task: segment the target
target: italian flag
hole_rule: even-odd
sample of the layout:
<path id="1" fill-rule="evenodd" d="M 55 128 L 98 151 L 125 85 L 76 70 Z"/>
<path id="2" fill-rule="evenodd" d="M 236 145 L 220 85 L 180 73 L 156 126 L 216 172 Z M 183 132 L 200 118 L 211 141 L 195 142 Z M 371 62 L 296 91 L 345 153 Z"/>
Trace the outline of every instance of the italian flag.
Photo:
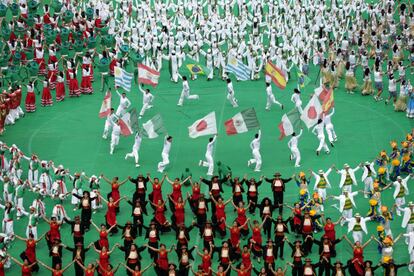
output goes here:
<path id="1" fill-rule="evenodd" d="M 149 139 L 153 139 L 158 137 L 160 135 L 166 133 L 166 129 L 164 127 L 163 121 L 160 114 L 156 114 L 155 116 L 145 123 L 143 125 L 144 133 Z"/>
<path id="2" fill-rule="evenodd" d="M 250 108 L 238 113 L 224 123 L 227 135 L 233 135 L 246 132 L 252 129 L 257 128 L 259 127 L 259 123 L 254 108 Z"/>
<path id="3" fill-rule="evenodd" d="M 99 118 L 103 118 L 107 117 L 110 113 L 111 107 L 111 92 L 107 92 L 105 96 L 102 103 L 99 113 Z"/>
<path id="4" fill-rule="evenodd" d="M 279 139 L 281 140 L 286 136 L 288 136 L 292 134 L 295 130 L 295 129 L 299 128 L 300 122 L 300 114 L 298 110 L 294 109 L 289 112 L 283 115 L 282 118 L 281 122 L 278 126 L 280 133 Z"/>

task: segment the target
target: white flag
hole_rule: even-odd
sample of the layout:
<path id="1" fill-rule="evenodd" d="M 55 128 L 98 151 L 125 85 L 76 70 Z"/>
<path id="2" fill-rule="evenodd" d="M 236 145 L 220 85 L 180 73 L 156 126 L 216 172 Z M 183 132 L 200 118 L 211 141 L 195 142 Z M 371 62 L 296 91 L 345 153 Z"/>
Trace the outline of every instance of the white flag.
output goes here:
<path id="1" fill-rule="evenodd" d="M 190 126 L 188 127 L 189 131 L 189 136 L 192 138 L 196 138 L 200 136 L 210 135 L 217 134 L 217 128 L 215 112 L 213 111 L 204 117 L 196 121 Z"/>

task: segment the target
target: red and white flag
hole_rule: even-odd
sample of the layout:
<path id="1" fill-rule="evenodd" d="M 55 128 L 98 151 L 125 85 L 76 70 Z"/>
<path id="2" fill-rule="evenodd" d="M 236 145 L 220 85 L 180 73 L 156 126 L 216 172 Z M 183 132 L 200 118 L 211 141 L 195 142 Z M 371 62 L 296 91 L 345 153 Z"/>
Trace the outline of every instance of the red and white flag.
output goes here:
<path id="1" fill-rule="evenodd" d="M 131 116 L 129 112 L 127 112 L 119 119 L 119 123 L 121 131 L 121 135 L 126 136 L 128 136 L 132 134 L 133 132 L 131 125 L 131 120 L 130 118 Z"/>
<path id="2" fill-rule="evenodd" d="M 160 74 L 161 73 L 143 64 L 138 64 L 138 83 L 140 83 L 150 85 L 155 88 L 158 85 Z"/>
<path id="3" fill-rule="evenodd" d="M 324 86 L 322 86 L 317 88 L 316 88 L 314 92 L 318 97 L 322 105 L 323 112 L 326 114 L 334 107 L 334 96 L 333 89 L 331 88 L 329 89 Z"/>
<path id="4" fill-rule="evenodd" d="M 217 134 L 217 128 L 215 112 L 210 113 L 204 117 L 196 121 L 190 126 L 188 127 L 189 131 L 189 136 L 192 138 L 196 138 L 201 136 Z"/>
<path id="5" fill-rule="evenodd" d="M 309 128 L 316 124 L 318 120 L 321 116 L 323 111 L 321 104 L 316 94 L 315 93 L 307 105 L 303 110 L 303 112 L 301 115 L 301 119 L 305 124 L 305 125 Z"/>
<path id="6" fill-rule="evenodd" d="M 111 109 L 111 92 L 108 92 L 105 96 L 102 103 L 99 113 L 99 118 L 103 118 L 107 117 L 110 113 Z"/>

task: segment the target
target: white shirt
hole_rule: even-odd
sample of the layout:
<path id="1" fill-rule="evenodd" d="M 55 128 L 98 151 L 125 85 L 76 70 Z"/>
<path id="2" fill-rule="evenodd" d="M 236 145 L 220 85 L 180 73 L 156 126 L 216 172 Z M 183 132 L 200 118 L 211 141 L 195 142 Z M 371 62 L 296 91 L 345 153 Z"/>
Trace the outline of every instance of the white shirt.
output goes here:
<path id="1" fill-rule="evenodd" d="M 163 149 L 162 153 L 166 154 L 168 155 L 170 151 L 171 146 L 171 142 L 169 141 L 165 138 Z"/>
<path id="2" fill-rule="evenodd" d="M 212 141 L 207 144 L 206 153 L 206 155 L 211 155 L 213 154 L 214 146 L 216 139 L 216 135 L 215 135 Z"/>
<path id="3" fill-rule="evenodd" d="M 120 102 L 119 106 L 124 109 L 130 108 L 129 107 L 131 104 L 130 100 L 125 96 L 124 98 L 118 91 L 116 91 L 117 93 L 120 97 Z"/>
<path id="4" fill-rule="evenodd" d="M 294 93 L 291 98 L 291 100 L 295 105 L 297 107 L 302 105 L 302 102 L 300 98 L 300 94 L 296 93 Z"/>
<path id="5" fill-rule="evenodd" d="M 302 134 L 302 129 L 299 134 L 295 136 L 292 136 L 288 143 L 288 147 L 292 149 L 297 149 L 298 145 L 298 141 L 300 137 Z"/>
<path id="6" fill-rule="evenodd" d="M 257 150 L 256 151 L 260 150 L 260 144 L 261 134 L 261 130 L 259 130 L 258 135 L 258 137 L 252 140 L 251 144 L 250 142 L 250 147 L 252 150 L 253 151 Z"/>
<path id="7" fill-rule="evenodd" d="M 114 124 L 113 127 L 112 131 L 112 135 L 117 136 L 119 136 L 121 132 L 121 129 L 119 125 L 118 124 Z"/>
<path id="8" fill-rule="evenodd" d="M 234 96 L 234 91 L 232 83 L 231 82 L 227 84 L 227 90 L 228 94 L 233 94 Z"/>

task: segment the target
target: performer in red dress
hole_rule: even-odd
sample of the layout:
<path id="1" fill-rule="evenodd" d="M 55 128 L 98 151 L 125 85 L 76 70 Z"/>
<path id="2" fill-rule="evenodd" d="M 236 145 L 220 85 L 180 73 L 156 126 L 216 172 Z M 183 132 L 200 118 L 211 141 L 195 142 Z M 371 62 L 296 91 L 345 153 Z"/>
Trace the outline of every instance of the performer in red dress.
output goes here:
<path id="1" fill-rule="evenodd" d="M 65 98 L 65 89 L 64 76 L 63 72 L 59 72 L 57 76 L 56 83 L 56 101 L 59 102 L 64 100 Z"/>
<path id="2" fill-rule="evenodd" d="M 193 246 L 197 248 L 197 255 L 198 255 L 202 258 L 202 262 L 200 266 L 199 265 L 199 269 L 201 269 L 205 275 L 212 275 L 212 273 L 210 269 L 212 265 L 212 261 L 211 260 L 213 252 L 213 249 L 211 245 L 210 244 L 209 248 L 205 248 L 203 249 L 203 253 L 200 253 L 197 246 Z"/>
<path id="3" fill-rule="evenodd" d="M 93 244 L 95 244 L 95 248 L 100 249 L 101 249 L 104 247 L 109 248 L 108 234 L 109 234 L 116 225 L 114 225 L 109 228 L 107 228 L 105 224 L 101 224 L 100 227 L 100 229 L 92 220 L 91 223 L 99 234 L 100 239 Z"/>
<path id="4" fill-rule="evenodd" d="M 126 199 L 126 197 L 119 198 L 119 199 L 115 201 L 112 196 L 109 196 L 109 200 L 107 201 L 104 197 L 100 196 L 103 201 L 107 204 L 107 211 L 105 216 L 106 220 L 106 227 L 110 229 L 110 235 L 112 236 L 113 234 L 118 232 L 117 223 L 117 219 L 116 217 L 117 213 L 116 210 L 118 205 L 119 207 L 119 202 L 124 199 Z"/>
<path id="5" fill-rule="evenodd" d="M 364 262 L 363 251 L 366 246 L 371 242 L 373 238 L 371 237 L 365 244 L 361 245 L 362 244 L 358 241 L 354 243 L 351 242 L 347 236 L 344 236 L 345 239 L 352 248 L 353 250 L 353 257 L 350 261 L 349 270 L 351 275 L 364 275 L 365 270 L 364 267 Z"/>
<path id="6" fill-rule="evenodd" d="M 234 221 L 232 226 L 231 227 L 227 226 L 225 227 L 229 228 L 230 232 L 230 246 L 231 246 L 234 253 L 238 255 L 240 255 L 240 240 L 241 236 L 240 233 L 241 229 L 245 227 L 248 223 L 250 219 L 247 219 L 244 225 L 238 226 L 238 225 L 237 221 Z"/>
<path id="7" fill-rule="evenodd" d="M 77 79 L 76 74 L 77 66 L 76 69 L 73 70 L 73 69 L 68 72 L 69 76 L 69 96 L 72 97 L 79 97 L 80 95 L 79 83 Z"/>
<path id="8" fill-rule="evenodd" d="M 250 205 L 250 202 L 249 204 L 245 209 L 244 204 L 244 202 L 240 202 L 238 206 L 237 206 L 233 203 L 234 208 L 237 210 L 237 216 L 236 220 L 239 226 L 246 225 L 241 229 L 240 233 L 241 231 L 242 236 L 247 236 L 249 232 L 248 224 L 247 226 L 246 223 L 247 219 L 246 214 L 246 210 L 249 209 Z"/>
<path id="9" fill-rule="evenodd" d="M 104 275 L 105 269 L 103 268 L 107 268 L 109 264 L 109 259 L 111 254 L 116 247 L 119 247 L 119 244 L 115 244 L 113 248 L 109 251 L 108 250 L 106 247 L 102 247 L 100 250 L 95 247 L 94 246 L 95 253 L 96 251 L 99 255 L 99 260 L 98 265 L 99 263 L 99 270 L 98 268 L 99 273 L 100 273 Z"/>
<path id="10" fill-rule="evenodd" d="M 50 90 L 49 83 L 46 79 L 46 81 L 43 81 L 43 89 L 41 99 L 41 105 L 44 106 L 52 106 L 53 104 L 52 96 Z"/>
<path id="11" fill-rule="evenodd" d="M 90 65 L 89 65 L 82 68 L 82 72 L 81 89 L 81 93 L 84 94 L 91 94 L 93 93 L 93 89 L 91 80 L 91 76 Z"/>
<path id="12" fill-rule="evenodd" d="M 57 67 L 57 63 L 49 63 L 48 66 L 47 80 L 49 81 L 49 86 L 51 90 L 55 89 L 56 87 L 56 83 L 58 70 Z"/>
<path id="13" fill-rule="evenodd" d="M 263 225 L 268 218 L 266 217 L 261 224 L 256 220 L 253 221 L 253 226 L 251 223 L 250 226 L 252 230 L 252 236 L 250 240 L 251 247 L 253 254 L 258 258 L 258 262 L 262 257 L 262 236 L 261 232 Z"/>
<path id="14" fill-rule="evenodd" d="M 108 200 L 110 196 L 111 197 L 115 203 L 116 209 L 116 213 L 118 213 L 120 209 L 119 208 L 119 203 L 120 195 L 119 188 L 123 185 L 128 181 L 128 178 L 121 182 L 119 182 L 119 178 L 118 177 L 114 177 L 112 180 L 112 181 L 107 178 L 103 175 L 100 176 L 107 182 L 107 183 L 111 185 L 111 191 L 108 195 Z"/>
<path id="15" fill-rule="evenodd" d="M 172 211 L 173 212 L 172 221 L 173 224 L 178 226 L 179 225 L 185 224 L 185 202 L 187 202 L 180 197 L 179 196 L 178 201 L 173 200 L 172 195 L 171 195 L 169 196 L 171 201 L 174 205 Z"/>
<path id="16" fill-rule="evenodd" d="M 21 267 L 21 275 L 24 276 L 32 276 L 32 267 L 36 264 L 37 264 L 36 262 L 31 264 L 28 263 L 27 259 L 23 261 L 23 263 L 20 262 L 16 259 L 14 257 L 10 256 L 11 260 L 12 260 L 18 265 Z"/>
<path id="17" fill-rule="evenodd" d="M 172 251 L 174 247 L 174 245 L 169 249 L 166 248 L 165 244 L 160 244 L 160 248 L 159 249 L 146 245 L 149 249 L 153 251 L 158 253 L 158 257 L 156 263 L 156 270 L 159 276 L 160 275 L 168 275 L 169 264 L 168 257 L 168 253 Z"/>
<path id="18" fill-rule="evenodd" d="M 165 206 L 165 202 L 161 200 L 160 199 L 156 205 L 152 203 L 151 203 L 155 208 L 155 215 L 153 221 L 157 224 L 159 228 L 162 232 L 166 232 L 170 231 L 170 226 L 171 226 L 170 222 L 166 219 L 165 214 L 166 209 Z"/>
<path id="19" fill-rule="evenodd" d="M 161 189 L 166 176 L 164 175 L 160 182 L 158 178 L 154 178 L 153 180 L 149 177 L 148 177 L 150 182 L 152 185 L 153 190 L 151 194 L 149 196 L 150 201 L 154 204 L 156 204 L 160 201 L 158 200 L 163 200 L 162 191 L 162 189 Z"/>
<path id="20" fill-rule="evenodd" d="M 50 226 L 50 230 L 46 233 L 46 239 L 50 250 L 55 240 L 61 240 L 60 227 L 62 223 L 63 222 L 58 222 L 56 217 L 51 217 L 51 220 L 48 220 L 44 215 L 43 218 L 49 225 Z"/>
<path id="21" fill-rule="evenodd" d="M 15 237 L 20 240 L 25 241 L 26 245 L 26 249 L 20 255 L 20 257 L 23 261 L 27 260 L 29 265 L 30 265 L 37 262 L 36 253 L 36 244 L 44 237 L 46 233 L 43 235 L 37 240 L 34 239 L 34 236 L 31 232 L 28 239 L 23 238 L 17 235 Z M 32 272 L 38 272 L 39 268 L 38 264 L 35 264 L 32 268 Z"/>
<path id="22" fill-rule="evenodd" d="M 212 216 L 212 220 L 215 226 L 215 230 L 219 232 L 222 238 L 224 238 L 226 234 L 226 216 L 225 209 L 226 205 L 232 201 L 232 199 L 231 198 L 225 202 L 223 200 L 220 196 L 216 201 L 210 192 L 211 197 L 210 197 L 213 202 L 214 202 L 215 206 L 215 215 Z"/>

